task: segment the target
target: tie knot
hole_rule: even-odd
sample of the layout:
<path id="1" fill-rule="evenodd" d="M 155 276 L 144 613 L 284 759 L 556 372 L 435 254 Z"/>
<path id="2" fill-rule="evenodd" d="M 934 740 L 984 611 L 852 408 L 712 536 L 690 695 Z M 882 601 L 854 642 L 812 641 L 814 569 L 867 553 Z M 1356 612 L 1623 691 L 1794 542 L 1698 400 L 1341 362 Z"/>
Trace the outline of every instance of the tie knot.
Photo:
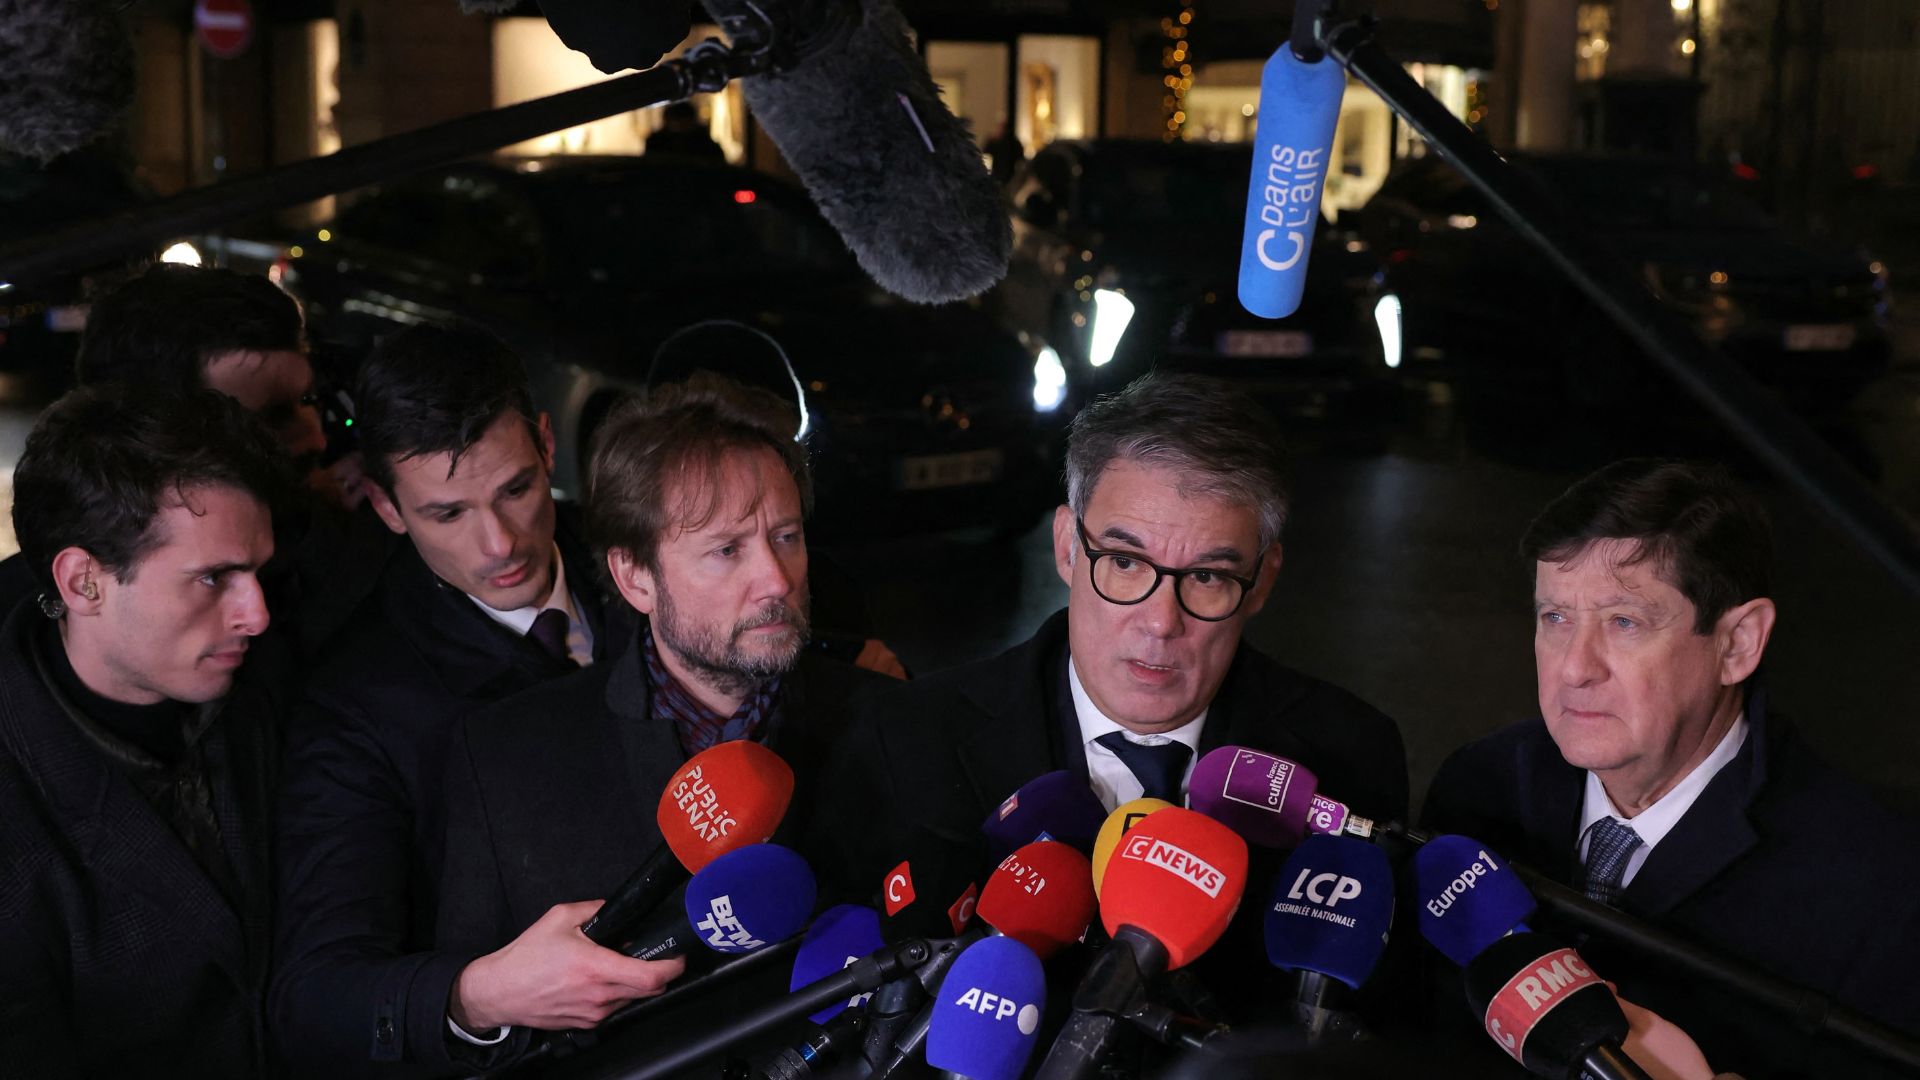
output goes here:
<path id="1" fill-rule="evenodd" d="M 1643 845 L 1643 840 L 1632 827 L 1611 817 L 1603 817 L 1593 825 L 1588 834 L 1585 891 L 1588 897 L 1608 905 L 1617 905 L 1622 892 L 1625 873 L 1634 852 Z"/>
<path id="2" fill-rule="evenodd" d="M 547 608 L 537 614 L 526 635 L 556 660 L 571 660 L 567 642 L 570 621 L 566 612 L 555 608 Z"/>
<path id="3" fill-rule="evenodd" d="M 1144 797 L 1161 799 L 1178 805 L 1183 803 L 1182 792 L 1186 769 L 1192 753 L 1191 747 L 1172 739 L 1156 745 L 1148 745 L 1130 741 L 1123 732 L 1115 731 L 1097 737 L 1095 741 L 1115 754 L 1142 783 Z"/>

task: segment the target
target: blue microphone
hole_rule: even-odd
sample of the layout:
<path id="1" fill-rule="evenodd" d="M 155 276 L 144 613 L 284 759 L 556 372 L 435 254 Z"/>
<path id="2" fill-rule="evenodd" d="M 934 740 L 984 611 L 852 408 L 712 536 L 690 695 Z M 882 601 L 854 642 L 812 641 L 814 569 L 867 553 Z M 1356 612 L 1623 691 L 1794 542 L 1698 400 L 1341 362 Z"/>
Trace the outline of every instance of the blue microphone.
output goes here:
<path id="1" fill-rule="evenodd" d="M 1063 769 L 1030 780 L 992 811 L 983 825 L 993 863 L 1035 840 L 1054 840 L 1067 844 L 1089 856 L 1108 813 L 1086 781 Z"/>
<path id="2" fill-rule="evenodd" d="M 1019 1080 L 1034 1049 L 1045 1002 L 1045 982 L 1041 962 L 1032 950 L 1008 937 L 989 937 L 972 944 L 956 959 L 940 989 L 926 1040 L 925 1055 L 928 1066 L 977 1080 Z"/>
<path id="3" fill-rule="evenodd" d="M 768 842 L 744 846 L 712 860 L 685 885 L 683 905 L 667 908 L 624 950 L 628 955 L 649 960 L 682 955 L 694 940 L 722 954 L 743 954 L 789 938 L 805 929 L 815 903 L 817 881 L 803 858 L 791 850 Z"/>
<path id="4" fill-rule="evenodd" d="M 817 916 L 796 953 L 789 988 L 795 991 L 843 970 L 847 966 L 883 948 L 885 944 L 880 932 L 878 913 L 865 905 L 843 904 L 829 909 Z M 823 1024 L 847 1008 L 863 1004 L 872 995 L 868 993 L 834 1004 L 808 1017 L 816 1024 Z"/>
<path id="5" fill-rule="evenodd" d="M 1255 138 L 1238 287 L 1239 300 L 1248 312 L 1264 318 L 1281 319 L 1298 310 L 1305 287 L 1310 251 L 1326 177 L 1333 166 L 1334 135 L 1345 90 L 1345 73 L 1338 64 L 1325 59 L 1309 63 L 1297 58 L 1290 44 L 1283 44 L 1264 65 L 1260 97 L 1261 109 Z"/>
<path id="6" fill-rule="evenodd" d="M 1357 990 L 1375 969 L 1384 951 L 1394 913 L 1393 872 L 1386 855 L 1378 847 L 1353 837 L 1310 835 L 1290 855 L 1276 879 L 1265 921 L 1266 948 L 1271 963 L 1283 970 L 1320 973 Z"/>
<path id="7" fill-rule="evenodd" d="M 1412 857 L 1421 934 L 1454 963 L 1464 967 L 1486 947 L 1513 931 L 1526 932 L 1524 921 L 1536 911 L 1536 900 L 1507 862 L 1473 839 L 1457 835 L 1435 836 Z"/>

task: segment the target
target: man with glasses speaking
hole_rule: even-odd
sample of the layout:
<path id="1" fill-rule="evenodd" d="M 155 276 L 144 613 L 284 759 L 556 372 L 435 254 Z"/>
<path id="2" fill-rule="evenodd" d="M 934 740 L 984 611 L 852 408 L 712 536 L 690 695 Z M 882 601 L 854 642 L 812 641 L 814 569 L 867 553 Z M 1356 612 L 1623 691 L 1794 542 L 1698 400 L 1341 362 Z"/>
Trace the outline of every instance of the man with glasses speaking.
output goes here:
<path id="1" fill-rule="evenodd" d="M 1048 619 L 1031 639 L 997 657 L 917 680 L 875 698 L 843 740 L 830 792 L 846 805 L 818 820 L 875 822 L 869 834 L 823 837 L 817 850 L 835 852 L 840 886 L 869 889 L 908 849 L 914 828 L 954 837 L 973 835 L 993 808 L 1028 781 L 1053 770 L 1070 770 L 1086 778 L 1107 809 L 1145 795 L 1180 803 L 1197 758 L 1220 745 L 1244 745 L 1293 759 L 1318 773 L 1321 789 L 1366 817 L 1405 818 L 1409 789 L 1401 736 L 1391 719 L 1339 688 L 1286 668 L 1242 641 L 1243 625 L 1267 602 L 1282 562 L 1281 529 L 1287 515 L 1286 456 L 1276 423 L 1261 407 L 1221 382 L 1192 376 L 1149 375 L 1091 405 L 1073 421 L 1067 458 L 1067 504 L 1056 509 L 1053 531 L 1055 569 L 1069 586 L 1069 606 Z"/>

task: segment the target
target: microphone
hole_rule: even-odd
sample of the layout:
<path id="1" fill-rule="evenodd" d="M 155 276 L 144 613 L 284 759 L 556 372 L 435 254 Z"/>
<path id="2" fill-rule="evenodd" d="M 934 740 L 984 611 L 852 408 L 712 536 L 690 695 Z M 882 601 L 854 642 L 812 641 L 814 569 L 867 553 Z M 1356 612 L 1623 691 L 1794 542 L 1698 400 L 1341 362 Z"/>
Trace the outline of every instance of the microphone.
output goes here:
<path id="1" fill-rule="evenodd" d="M 1142 1010 L 1147 983 L 1168 971 L 1182 968 L 1217 942 L 1237 910 L 1246 882 L 1248 854 L 1246 842 L 1228 827 L 1200 813 L 1175 807 L 1153 813 L 1126 832 L 1106 867 L 1101 896 L 1101 918 L 1114 944 L 1101 952 L 1073 994 L 1073 1013 L 1036 1074 L 1042 1080 L 1077 1080 L 1091 1074 L 1123 1017 Z"/>
<path id="2" fill-rule="evenodd" d="M 652 960 L 681 956 L 695 939 L 717 953 L 744 954 L 797 935 L 807 924 L 817 895 L 814 875 L 801 856 L 786 847 L 764 843 L 745 846 L 713 860 L 684 885 L 683 903 L 655 918 L 623 951 L 637 959 Z"/>
<path id="3" fill-rule="evenodd" d="M 98 0 L 10 0 L 0 7 L 0 25 L 6 30 L 6 72 L 0 76 L 0 149 L 46 162 L 93 142 L 117 125 L 133 98 L 135 86 L 132 43 L 127 24 L 114 5 Z"/>
<path id="4" fill-rule="evenodd" d="M 1105 873 L 1113 852 L 1118 846 L 1123 836 L 1142 820 L 1160 810 L 1172 808 L 1172 804 L 1163 800 L 1151 798 L 1141 798 L 1119 805 L 1102 823 L 1091 856 L 1091 870 L 1095 897 L 1100 897 Z"/>
<path id="5" fill-rule="evenodd" d="M 1045 981 L 1041 961 L 1035 952 L 1011 937 L 990 937 L 973 943 L 959 956 L 948 973 L 932 1011 L 925 1049 L 926 1063 L 933 1068 L 977 1080 L 1018 1080 L 1034 1050 L 1045 1001 Z"/>
<path id="6" fill-rule="evenodd" d="M 604 946 L 617 947 L 638 920 L 659 907 L 677 884 L 721 855 L 766 840 L 776 831 L 790 803 L 795 781 L 791 768 L 771 750 L 745 739 L 720 743 L 693 756 L 663 788 L 656 815 L 663 842 L 609 897 L 581 929 L 589 939 Z"/>
<path id="7" fill-rule="evenodd" d="M 747 105 L 866 272 L 886 291 L 918 303 L 943 303 L 978 295 L 1004 277 L 1011 252 L 1011 228 L 1002 192 L 991 177 L 973 137 L 943 103 L 926 66 L 911 43 L 908 22 L 889 0 L 702 0 L 707 11 L 738 43 L 764 19 L 772 21 L 776 70 L 742 81 Z"/>
<path id="8" fill-rule="evenodd" d="M 974 835 L 957 839 L 918 829 L 913 838 L 914 850 L 885 876 L 881 892 L 881 933 L 888 946 L 899 946 L 915 940 L 949 939 L 962 933 L 972 919 L 981 893 L 978 870 L 984 863 L 984 839 Z M 942 974 L 956 958 L 959 948 L 936 945 L 926 963 L 876 989 L 867 1007 L 867 1027 L 862 1052 L 866 1062 L 882 1062 L 891 1057 L 896 1040 L 918 1024 L 916 1015 Z"/>
<path id="9" fill-rule="evenodd" d="M 1057 770 L 1031 780 L 1000 804 L 982 825 L 991 856 L 998 859 L 1033 840 L 1057 840 L 1089 855 L 1107 813 L 1088 785 L 1069 771 Z"/>
<path id="10" fill-rule="evenodd" d="M 609 75 L 627 69 L 645 69 L 654 66 L 664 54 L 687 37 L 691 24 L 690 10 L 687 4 L 657 3 L 645 0 L 541 0 L 540 10 L 556 35 L 570 49 L 585 54 L 596 69 Z M 515 4 L 510 0 L 460 0 L 463 12 L 510 10 Z"/>
<path id="11" fill-rule="evenodd" d="M 1509 864 L 1472 839 L 1456 835 L 1435 836 L 1413 854 L 1413 872 L 1422 936 L 1457 965 L 1466 967 L 1474 957 L 1512 931 L 1527 931 L 1523 922 L 1534 914 L 1538 902 Z"/>
<path id="12" fill-rule="evenodd" d="M 1262 318 L 1281 319 L 1297 311 L 1304 292 L 1313 237 L 1326 177 L 1332 165 L 1333 140 L 1345 89 L 1345 72 L 1338 64 L 1325 62 L 1316 47 L 1305 57 L 1292 44 L 1283 44 L 1264 65 L 1260 101 L 1265 105 L 1254 140 L 1238 288 L 1239 299 L 1247 311 Z M 1296 18 L 1294 41 L 1306 41 L 1300 19 Z"/>
<path id="13" fill-rule="evenodd" d="M 1373 821 L 1353 814 L 1342 804 L 1316 793 L 1318 780 L 1312 769 L 1286 758 L 1243 746 L 1224 746 L 1207 753 L 1196 764 L 1189 785 L 1190 807 L 1227 825 L 1253 845 L 1284 850 L 1296 847 L 1308 833 L 1347 834 L 1370 838 L 1374 830 Z"/>
<path id="14" fill-rule="evenodd" d="M 865 905 L 845 904 L 830 908 L 815 918 L 796 954 L 790 980 L 789 990 L 797 991 L 831 975 L 884 948 L 886 943 L 882 936 L 878 913 Z M 824 1024 L 846 1009 L 863 1005 L 872 995 L 867 993 L 833 1004 L 808 1017 L 815 1024 Z"/>
<path id="15" fill-rule="evenodd" d="M 1613 993 L 1574 950 L 1545 935 L 1522 932 L 1495 941 L 1466 966 L 1466 993 L 1474 1011 L 1481 1016 L 1490 1037 L 1535 1076 L 1578 1080 L 1583 1074 L 1601 1080 L 1649 1080 L 1648 1075 L 1620 1048 L 1630 1026 Z"/>
<path id="16" fill-rule="evenodd" d="M 1385 949 L 1394 911 L 1393 870 L 1384 852 L 1368 843 L 1348 837 L 1310 836 L 1289 856 L 1276 880 L 1264 923 L 1267 957 L 1276 967 L 1296 974 L 1295 1018 L 1306 1029 L 1309 1045 L 1333 1038 L 1348 1042 L 1363 1035 L 1357 1017 L 1339 1006 L 1342 993 L 1335 984 L 1357 991 L 1379 964 Z"/>

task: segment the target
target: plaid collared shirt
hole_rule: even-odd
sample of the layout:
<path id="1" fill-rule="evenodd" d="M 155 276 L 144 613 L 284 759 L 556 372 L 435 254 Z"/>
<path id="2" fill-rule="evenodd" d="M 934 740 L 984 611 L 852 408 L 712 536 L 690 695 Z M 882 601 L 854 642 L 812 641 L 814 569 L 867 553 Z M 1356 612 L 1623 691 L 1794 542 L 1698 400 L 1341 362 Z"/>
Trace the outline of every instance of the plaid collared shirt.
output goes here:
<path id="1" fill-rule="evenodd" d="M 776 677 L 761 684 L 729 718 L 709 708 L 677 681 L 664 665 L 649 626 L 642 631 L 644 657 L 648 677 L 652 717 L 671 722 L 685 753 L 692 756 L 720 742 L 738 739 L 757 739 L 769 726 L 776 713 L 781 679 Z"/>

